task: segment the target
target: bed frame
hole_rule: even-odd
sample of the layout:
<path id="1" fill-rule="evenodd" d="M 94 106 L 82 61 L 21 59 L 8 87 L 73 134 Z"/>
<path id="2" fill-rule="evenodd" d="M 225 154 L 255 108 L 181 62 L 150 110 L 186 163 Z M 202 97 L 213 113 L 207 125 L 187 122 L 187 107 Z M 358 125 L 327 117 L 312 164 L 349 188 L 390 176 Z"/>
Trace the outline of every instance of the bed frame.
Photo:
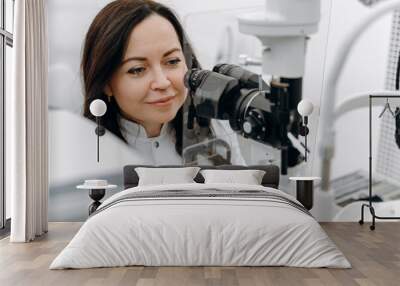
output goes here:
<path id="1" fill-rule="evenodd" d="M 262 180 L 262 185 L 266 187 L 279 188 L 280 171 L 278 166 L 274 165 L 256 165 L 246 166 L 232 165 L 210 166 L 205 166 L 202 165 L 198 166 L 202 169 L 211 169 L 234 170 L 243 170 L 254 169 L 267 171 Z M 149 167 L 153 168 L 168 167 L 176 167 L 174 168 L 182 167 L 186 167 L 181 165 L 163 165 L 159 166 L 147 165 L 126 165 L 124 168 L 124 189 L 138 186 L 139 177 L 134 169 L 137 167 Z M 198 183 L 204 183 L 204 179 L 199 171 L 194 180 Z"/>

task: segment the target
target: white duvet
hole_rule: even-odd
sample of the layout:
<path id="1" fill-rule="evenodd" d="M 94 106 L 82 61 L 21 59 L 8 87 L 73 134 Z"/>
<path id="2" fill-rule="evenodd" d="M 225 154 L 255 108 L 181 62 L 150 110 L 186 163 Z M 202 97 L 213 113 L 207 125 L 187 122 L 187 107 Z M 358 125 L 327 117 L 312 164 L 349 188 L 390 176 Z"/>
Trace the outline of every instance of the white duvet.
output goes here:
<path id="1" fill-rule="evenodd" d="M 50 269 L 108 267 L 134 265 L 157 266 L 275 266 L 351 268 L 350 264 L 341 252 L 329 238 L 314 218 L 289 205 L 260 199 L 232 198 L 203 198 L 167 199 L 163 198 L 121 202 L 111 206 L 88 219 L 72 240 L 50 265 Z M 201 190 L 205 188 L 214 188 L 230 190 L 263 190 L 280 194 L 295 200 L 294 198 L 278 190 L 261 186 L 230 184 L 198 184 L 194 183 L 157 186 L 146 186 L 131 188 L 116 194 L 105 201 L 100 208 L 115 199 L 131 192 L 139 192 L 159 190 Z"/>

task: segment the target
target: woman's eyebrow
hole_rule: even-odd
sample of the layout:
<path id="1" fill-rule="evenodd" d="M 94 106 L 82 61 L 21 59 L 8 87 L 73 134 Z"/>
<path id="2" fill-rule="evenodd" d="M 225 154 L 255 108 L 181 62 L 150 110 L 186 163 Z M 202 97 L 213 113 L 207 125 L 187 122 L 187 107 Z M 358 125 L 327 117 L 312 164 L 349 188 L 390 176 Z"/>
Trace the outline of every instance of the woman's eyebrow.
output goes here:
<path id="1" fill-rule="evenodd" d="M 163 57 L 165 57 L 177 51 L 181 51 L 181 49 L 179 48 L 174 48 L 170 50 L 165 53 L 164 53 Z"/>
<path id="2" fill-rule="evenodd" d="M 129 58 L 128 58 L 122 61 L 122 65 L 126 63 L 127 62 L 134 60 L 135 61 L 145 61 L 148 59 L 145 57 L 131 57 Z M 163 57 L 165 57 L 177 51 L 181 51 L 181 49 L 179 48 L 174 48 L 168 51 L 163 54 Z"/>

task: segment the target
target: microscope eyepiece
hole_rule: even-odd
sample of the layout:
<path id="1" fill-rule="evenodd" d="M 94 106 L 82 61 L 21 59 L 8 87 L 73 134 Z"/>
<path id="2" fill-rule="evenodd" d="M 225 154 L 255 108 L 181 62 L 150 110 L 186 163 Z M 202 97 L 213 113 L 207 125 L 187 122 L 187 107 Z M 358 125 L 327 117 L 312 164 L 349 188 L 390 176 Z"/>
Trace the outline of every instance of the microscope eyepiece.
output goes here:
<path id="1" fill-rule="evenodd" d="M 193 91 L 194 91 L 198 88 L 209 73 L 212 73 L 210 71 L 197 69 L 194 69 L 187 71 L 184 77 L 184 85 L 189 89 Z"/>
<path id="2" fill-rule="evenodd" d="M 221 74 L 235 78 L 239 81 L 242 87 L 250 89 L 258 89 L 259 87 L 259 75 L 252 72 L 241 67 L 241 66 L 229 64 L 217 64 L 213 69 L 213 71 Z M 268 89 L 268 85 L 263 80 L 261 89 L 263 90 L 267 90 Z"/>

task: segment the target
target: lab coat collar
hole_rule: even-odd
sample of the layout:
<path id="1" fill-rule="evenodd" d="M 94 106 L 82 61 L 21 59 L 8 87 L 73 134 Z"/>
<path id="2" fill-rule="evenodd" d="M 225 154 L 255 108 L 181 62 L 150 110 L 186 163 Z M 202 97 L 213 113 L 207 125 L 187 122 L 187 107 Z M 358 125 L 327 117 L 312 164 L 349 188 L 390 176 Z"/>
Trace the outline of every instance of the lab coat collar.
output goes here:
<path id="1" fill-rule="evenodd" d="M 119 119 L 120 129 L 123 136 L 128 142 L 129 144 L 130 139 L 146 141 L 152 142 L 160 139 L 166 136 L 169 132 L 171 128 L 172 128 L 171 123 L 167 123 L 163 124 L 161 130 L 160 135 L 155 137 L 149 138 L 147 135 L 145 128 L 141 125 L 135 122 L 129 120 L 119 115 Z"/>

